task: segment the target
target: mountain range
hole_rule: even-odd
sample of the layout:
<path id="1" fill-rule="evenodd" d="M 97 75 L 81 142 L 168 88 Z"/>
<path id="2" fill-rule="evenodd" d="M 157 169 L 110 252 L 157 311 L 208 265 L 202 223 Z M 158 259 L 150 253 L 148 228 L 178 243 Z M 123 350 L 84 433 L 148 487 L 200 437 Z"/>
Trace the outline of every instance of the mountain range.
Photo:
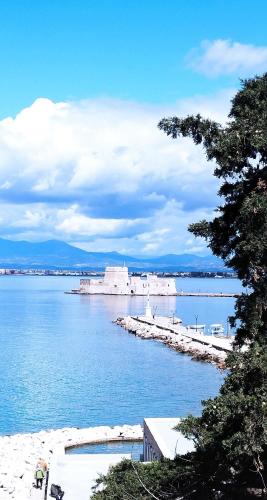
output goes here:
<path id="1" fill-rule="evenodd" d="M 121 254 L 117 252 L 88 252 L 64 242 L 56 240 L 50 240 L 42 242 L 13 241 L 0 238 L 0 268 L 7 268 L 71 269 L 84 270 L 103 270 L 107 266 L 119 266 L 126 265 L 130 270 L 165 271 L 186 271 L 190 272 L 195 271 L 211 271 L 215 272 L 227 270 L 222 260 L 212 255 L 201 257 L 196 255 L 186 254 L 177 255 L 171 254 L 158 257 L 138 258 Z"/>

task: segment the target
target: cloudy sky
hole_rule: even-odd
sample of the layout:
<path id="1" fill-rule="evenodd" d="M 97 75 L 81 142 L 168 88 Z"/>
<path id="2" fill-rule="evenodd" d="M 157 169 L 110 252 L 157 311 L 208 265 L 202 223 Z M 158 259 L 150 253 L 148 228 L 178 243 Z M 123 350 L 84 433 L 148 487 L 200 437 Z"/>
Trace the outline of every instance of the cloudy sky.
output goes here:
<path id="1" fill-rule="evenodd" d="M 85 249 L 96 251 L 117 251 L 133 255 L 159 255 L 169 253 L 208 253 L 204 243 L 193 238 L 186 230 L 188 224 L 204 217 L 210 218 L 217 203 L 218 181 L 212 176 L 213 164 L 207 164 L 201 148 L 195 146 L 187 139 L 172 140 L 157 129 L 157 123 L 164 116 L 199 113 L 225 123 L 232 97 L 239 86 L 239 79 L 267 71 L 266 8 L 265 2 L 257 0 L 252 5 L 247 0 L 223 1 L 130 0 L 39 0 L 4 0 L 0 5 L 1 27 L 0 138 L 0 237 L 16 240 L 40 241 L 48 239 L 60 239 Z"/>

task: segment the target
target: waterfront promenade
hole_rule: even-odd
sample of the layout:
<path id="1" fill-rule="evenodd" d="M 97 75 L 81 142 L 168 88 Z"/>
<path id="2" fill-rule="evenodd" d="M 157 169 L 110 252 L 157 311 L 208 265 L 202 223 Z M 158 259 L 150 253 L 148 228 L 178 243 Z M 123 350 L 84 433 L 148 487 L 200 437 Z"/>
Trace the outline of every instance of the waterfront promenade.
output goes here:
<path id="1" fill-rule="evenodd" d="M 19 434 L 0 437 L 0 500 L 42 500 L 44 492 L 44 486 L 42 491 L 38 490 L 34 487 L 34 473 L 37 461 L 41 458 L 49 465 L 58 458 L 65 456 L 65 448 L 73 446 L 78 446 L 84 444 L 100 443 L 113 441 L 132 440 L 142 440 L 143 436 L 143 431 L 140 425 L 123 425 L 112 427 L 104 426 L 85 428 L 66 428 L 48 431 L 42 431 L 37 433 Z"/>

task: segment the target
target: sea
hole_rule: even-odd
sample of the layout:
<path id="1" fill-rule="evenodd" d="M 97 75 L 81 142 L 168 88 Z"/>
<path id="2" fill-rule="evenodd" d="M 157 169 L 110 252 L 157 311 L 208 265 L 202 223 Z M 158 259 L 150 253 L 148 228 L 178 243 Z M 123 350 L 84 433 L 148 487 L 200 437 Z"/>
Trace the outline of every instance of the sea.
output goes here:
<path id="1" fill-rule="evenodd" d="M 201 411 L 201 401 L 216 396 L 226 374 L 210 364 L 193 360 L 187 355 L 178 353 L 164 345 L 152 340 L 143 340 L 130 334 L 113 322 L 117 317 L 129 314 L 138 315 L 144 312 L 146 297 L 119 296 L 82 296 L 63 293 L 79 286 L 79 277 L 47 276 L 0 276 L 1 321 L 0 326 L 0 435 L 22 433 L 73 426 L 78 427 L 142 423 L 144 417 L 183 417 L 191 413 L 197 416 Z M 235 298 L 195 297 L 150 297 L 154 314 L 174 316 L 181 318 L 184 324 L 202 324 L 221 323 L 227 326 L 227 319 L 234 311 Z M 178 278 L 177 290 L 199 292 L 241 292 L 241 283 L 235 279 L 210 279 Z"/>

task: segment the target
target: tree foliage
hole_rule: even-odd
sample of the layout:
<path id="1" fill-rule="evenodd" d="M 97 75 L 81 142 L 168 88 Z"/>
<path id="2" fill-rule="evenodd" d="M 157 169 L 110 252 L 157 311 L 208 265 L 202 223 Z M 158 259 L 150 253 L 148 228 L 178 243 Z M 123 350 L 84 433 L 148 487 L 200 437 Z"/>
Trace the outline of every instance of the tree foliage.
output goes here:
<path id="1" fill-rule="evenodd" d="M 125 460 L 113 467 L 107 476 L 103 476 L 98 479 L 96 487 L 96 492 L 93 496 L 94 500 L 132 500 L 141 499 L 145 500 L 158 499 L 174 499 L 179 485 L 179 474 L 176 473 L 180 468 L 183 475 L 190 474 L 190 467 L 187 472 L 184 467 L 185 462 L 181 465 L 178 459 L 173 461 L 167 460 L 153 462 L 146 466 L 142 463 L 134 462 L 130 460 Z M 97 491 L 99 485 L 105 489 Z"/>
<path id="2" fill-rule="evenodd" d="M 190 226 L 189 230 L 197 236 L 205 237 L 214 254 L 223 258 L 228 266 L 234 269 L 246 288 L 250 288 L 250 295 L 244 294 L 236 304 L 237 316 L 243 323 L 237 334 L 236 341 L 240 346 L 248 341 L 266 339 L 267 311 L 267 204 L 267 73 L 263 76 L 243 82 L 242 89 L 234 98 L 229 116 L 230 120 L 224 128 L 216 122 L 202 119 L 200 115 L 188 117 L 184 119 L 174 117 L 161 120 L 158 127 L 174 138 L 180 136 L 191 137 L 196 144 L 202 144 L 208 159 L 216 162 L 214 175 L 222 180 L 219 194 L 225 202 L 217 208 L 218 216 L 211 221 L 201 221 Z"/>
<path id="3" fill-rule="evenodd" d="M 217 397 L 204 402 L 201 417 L 188 416 L 179 427 L 186 436 L 194 439 L 197 450 L 186 457 L 177 457 L 175 461 L 146 465 L 138 464 L 138 475 L 134 472 L 131 463 L 117 466 L 102 482 L 106 488 L 94 498 L 103 499 L 153 498 L 153 494 L 159 499 L 238 499 L 266 496 L 267 468 L 267 366 L 266 345 L 267 341 L 267 74 L 243 82 L 241 89 L 233 99 L 228 123 L 224 126 L 210 120 L 204 119 L 199 115 L 182 118 L 174 117 L 161 119 L 158 127 L 174 139 L 180 136 L 192 138 L 195 144 L 202 145 L 208 159 L 216 162 L 214 175 L 221 179 L 219 194 L 222 201 L 213 220 L 193 224 L 188 228 L 194 235 L 204 237 L 215 255 L 222 257 L 228 266 L 234 269 L 247 291 L 238 298 L 232 323 L 237 325 L 235 350 L 227 359 L 228 373 Z"/>

